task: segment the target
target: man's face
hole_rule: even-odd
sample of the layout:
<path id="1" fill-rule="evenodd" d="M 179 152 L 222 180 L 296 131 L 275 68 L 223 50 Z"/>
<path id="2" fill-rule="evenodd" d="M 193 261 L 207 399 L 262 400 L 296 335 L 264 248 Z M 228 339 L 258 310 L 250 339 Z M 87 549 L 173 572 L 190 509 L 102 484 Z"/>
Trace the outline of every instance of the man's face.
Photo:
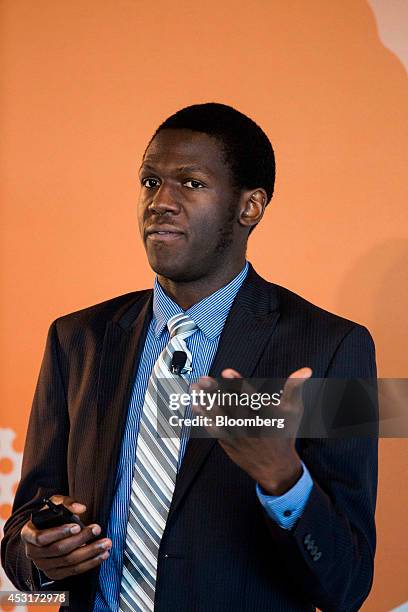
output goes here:
<path id="1" fill-rule="evenodd" d="M 139 227 L 151 268 L 159 275 L 178 282 L 199 280 L 238 256 L 242 250 L 242 230 L 237 221 L 240 194 L 233 187 L 229 170 L 225 162 L 221 146 L 217 140 L 203 133 L 182 129 L 163 129 L 154 139 L 147 150 L 140 171 L 141 190 L 138 209 Z"/>

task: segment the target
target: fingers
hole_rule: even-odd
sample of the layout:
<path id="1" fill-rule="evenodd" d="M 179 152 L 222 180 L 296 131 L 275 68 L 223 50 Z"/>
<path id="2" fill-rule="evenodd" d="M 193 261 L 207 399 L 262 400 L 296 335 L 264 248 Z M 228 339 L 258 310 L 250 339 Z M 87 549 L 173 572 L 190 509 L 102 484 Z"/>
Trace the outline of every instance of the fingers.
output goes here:
<path id="1" fill-rule="evenodd" d="M 303 411 L 302 392 L 303 385 L 312 375 L 312 369 L 309 367 L 303 367 L 293 373 L 288 377 L 284 386 L 280 402 L 280 411 L 283 417 L 298 419 L 301 415 Z M 200 377 L 197 383 L 191 385 L 191 389 L 200 392 L 204 392 L 203 399 L 198 403 L 193 403 L 193 412 L 197 415 L 205 415 L 207 410 L 211 409 L 211 415 L 224 414 L 230 413 L 229 406 L 219 405 L 210 401 L 208 395 L 215 394 L 219 387 L 217 381 L 210 376 Z M 221 374 L 224 379 L 241 379 L 243 382 L 241 388 L 234 390 L 249 396 L 257 392 L 246 380 L 244 380 L 239 372 L 231 368 L 225 368 Z M 214 435 L 214 428 L 212 432 Z"/>
<path id="2" fill-rule="evenodd" d="M 204 389 L 206 392 L 217 387 L 217 383 L 215 379 L 209 376 L 201 376 L 197 382 L 192 384 L 191 387 L 197 390 Z"/>
<path id="3" fill-rule="evenodd" d="M 228 369 L 224 369 L 221 373 L 221 376 L 225 378 L 242 378 L 242 376 L 235 370 L 231 368 L 226 368 Z"/>
<path id="4" fill-rule="evenodd" d="M 111 549 L 112 543 L 110 539 L 106 538 L 78 547 L 72 547 L 72 543 L 69 543 L 62 540 L 54 545 L 52 556 L 47 556 L 45 547 L 37 550 L 35 559 L 31 557 L 37 566 L 56 568 L 68 567 L 77 565 Z M 57 550 L 59 554 L 55 554 Z"/>
<path id="5" fill-rule="evenodd" d="M 51 556 L 54 549 L 58 552 L 58 547 L 53 547 L 53 545 L 63 539 L 69 539 L 69 544 L 72 544 L 72 548 L 80 546 L 101 533 L 100 525 L 92 524 L 81 530 L 81 526 L 74 524 L 68 524 L 41 530 L 37 529 L 30 520 L 21 530 L 21 537 L 26 544 L 34 546 L 38 548 L 46 547 L 52 553 L 45 556 Z"/>
<path id="6" fill-rule="evenodd" d="M 251 396 L 255 391 L 247 381 L 243 379 L 241 374 L 237 371 L 231 368 L 226 368 L 221 373 L 222 380 L 213 378 L 209 376 L 200 377 L 197 383 L 191 385 L 191 389 L 200 393 L 199 402 L 195 397 L 192 406 L 194 414 L 201 416 L 207 415 L 212 417 L 213 421 L 210 427 L 211 433 L 214 437 L 219 437 L 219 432 L 222 431 L 224 438 L 227 434 L 227 428 L 224 424 L 221 429 L 215 426 L 214 423 L 217 416 L 223 416 L 238 417 L 237 408 L 241 408 L 240 416 L 246 416 L 248 409 L 235 403 L 233 397 L 237 394 Z M 232 381 L 233 379 L 238 382 L 228 384 L 228 380 Z M 224 402 L 224 396 L 227 400 Z"/>
<path id="7" fill-rule="evenodd" d="M 31 521 L 28 521 L 23 527 L 20 535 L 25 544 L 28 544 L 39 547 L 48 545 L 52 543 L 68 536 L 73 533 L 77 533 L 79 526 L 74 524 L 68 524 L 47 529 L 41 530 L 37 529 Z"/>
<path id="8" fill-rule="evenodd" d="M 50 578 L 54 580 L 59 580 L 73 575 L 80 574 L 98 566 L 109 557 L 111 547 L 112 543 L 108 538 L 82 547 L 66 555 L 62 555 L 59 557 L 36 559 L 32 558 L 33 563 Z"/>
<path id="9" fill-rule="evenodd" d="M 26 556 L 32 560 L 36 566 L 52 579 L 61 579 L 75 574 L 84 572 L 102 563 L 109 556 L 109 552 L 112 546 L 112 541 L 107 538 L 95 541 L 95 537 L 101 533 L 100 525 L 92 524 L 81 530 L 78 525 L 70 524 L 43 530 L 37 530 L 30 520 L 23 528 L 20 535 L 25 545 Z M 73 534 L 73 530 L 77 531 L 81 532 Z"/>
<path id="10" fill-rule="evenodd" d="M 101 552 L 99 550 L 98 554 L 90 559 L 81 562 L 75 565 L 67 566 L 66 567 L 52 568 L 46 570 L 40 567 L 45 574 L 54 580 L 61 580 L 70 576 L 81 574 L 90 570 L 102 564 L 109 556 L 109 551 Z"/>
<path id="11" fill-rule="evenodd" d="M 194 389 L 198 391 L 201 389 L 205 390 L 207 392 L 214 391 L 218 388 L 218 384 L 215 378 L 208 376 L 201 376 L 197 382 L 191 385 L 191 389 Z M 241 374 L 235 370 L 231 368 L 226 368 L 221 373 L 222 378 L 237 379 L 242 378 Z"/>
<path id="12" fill-rule="evenodd" d="M 94 523 L 83 528 L 74 523 L 69 523 L 55 527 L 38 530 L 30 519 L 23 527 L 20 534 L 25 547 L 26 556 L 32 560 L 36 566 L 52 579 L 61 579 L 75 574 L 84 572 L 101 564 L 108 556 L 113 542 L 107 538 L 100 540 L 94 540 L 101 532 L 101 527 Z M 86 511 L 86 505 L 77 501 L 72 497 L 61 495 L 54 495 L 49 499 L 55 504 L 62 504 L 76 515 L 81 514 Z"/>
<path id="13" fill-rule="evenodd" d="M 205 394 L 204 396 L 198 395 L 200 401 L 193 401 L 192 406 L 193 412 L 197 413 L 197 414 L 205 408 L 206 404 L 203 400 L 205 400 L 208 394 L 215 393 L 218 387 L 215 379 L 211 377 L 207 376 L 201 376 L 197 382 L 191 384 L 190 389 L 190 393 L 193 392 L 199 394 L 203 392 Z"/>
<path id="14" fill-rule="evenodd" d="M 217 381 L 213 377 L 207 376 L 201 376 L 198 381 L 198 382 L 191 385 L 191 388 L 195 388 L 196 390 L 203 389 L 207 391 L 214 390 L 217 388 Z M 233 378 L 238 379 L 242 378 L 241 374 L 235 370 L 231 368 L 226 368 L 221 373 L 222 378 L 228 378 L 232 379 Z"/>

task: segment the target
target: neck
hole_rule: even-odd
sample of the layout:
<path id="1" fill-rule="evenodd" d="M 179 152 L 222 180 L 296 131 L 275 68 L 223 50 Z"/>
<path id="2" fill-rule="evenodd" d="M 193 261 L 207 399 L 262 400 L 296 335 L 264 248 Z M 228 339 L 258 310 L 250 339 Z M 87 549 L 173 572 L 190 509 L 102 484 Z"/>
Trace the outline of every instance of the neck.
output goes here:
<path id="1" fill-rule="evenodd" d="M 240 260 L 235 262 L 229 266 L 217 270 L 198 279 L 191 281 L 174 281 L 163 276 L 157 276 L 160 284 L 168 296 L 175 302 L 185 311 L 227 284 L 240 273 L 246 263 L 244 255 Z"/>

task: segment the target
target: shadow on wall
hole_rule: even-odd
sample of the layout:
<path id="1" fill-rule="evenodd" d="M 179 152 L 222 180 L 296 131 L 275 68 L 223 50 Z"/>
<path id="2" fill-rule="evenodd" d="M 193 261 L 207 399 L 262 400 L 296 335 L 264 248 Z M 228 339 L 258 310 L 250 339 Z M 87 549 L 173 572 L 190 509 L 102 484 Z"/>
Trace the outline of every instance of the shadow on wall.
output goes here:
<path id="1" fill-rule="evenodd" d="M 371 332 L 376 345 L 379 376 L 393 378 L 408 377 L 408 322 L 407 318 L 408 304 L 408 240 L 396 239 L 381 243 L 366 253 L 352 265 L 344 276 L 338 289 L 338 311 L 346 313 L 350 308 L 350 303 L 366 303 L 368 308 L 364 322 Z"/>
<path id="2" fill-rule="evenodd" d="M 408 82 L 402 62 L 381 43 L 373 14 L 366 2 L 319 3 L 309 5 L 307 15 L 288 8 L 275 8 L 276 23 L 271 24 L 271 54 L 259 59 L 259 64 L 269 79 L 269 115 L 262 106 L 265 101 L 254 101 L 262 109 L 257 115 L 268 130 L 277 152 L 277 180 L 276 193 L 250 243 L 250 255 L 258 271 L 273 281 L 293 289 L 321 306 L 369 325 L 381 350 L 380 360 L 381 374 L 404 374 L 403 335 L 407 333 L 408 325 L 402 316 L 404 302 L 408 305 L 403 262 L 407 259 L 403 236 L 406 219 L 407 189 L 406 185 Z"/>

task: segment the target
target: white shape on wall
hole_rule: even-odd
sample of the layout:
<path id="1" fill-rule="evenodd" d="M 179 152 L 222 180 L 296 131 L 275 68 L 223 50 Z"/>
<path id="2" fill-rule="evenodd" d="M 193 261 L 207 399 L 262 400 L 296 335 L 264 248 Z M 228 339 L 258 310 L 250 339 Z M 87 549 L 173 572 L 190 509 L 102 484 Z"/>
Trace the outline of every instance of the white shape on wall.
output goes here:
<path id="1" fill-rule="evenodd" d="M 408 15 L 408 4 L 407 0 L 368 0 L 368 3 L 373 11 L 377 23 L 379 36 L 383 44 L 396 55 L 408 71 L 408 37 L 407 33 Z"/>
<path id="2" fill-rule="evenodd" d="M 16 432 L 9 428 L 0 428 L 0 459 L 9 459 L 12 464 L 12 468 L 10 472 L 0 474 L 0 505 L 7 504 L 12 505 L 14 498 L 13 485 L 19 481 L 21 473 L 22 454 L 14 450 L 13 445 L 13 441 L 16 436 Z M 4 572 L 3 568 L 0 568 L 0 590 L 3 591 L 15 590 L 15 588 L 9 580 Z M 5 520 L 0 517 L 0 540 L 3 536 L 3 531 Z M 27 607 L 18 606 L 19 612 L 27 612 Z"/>

